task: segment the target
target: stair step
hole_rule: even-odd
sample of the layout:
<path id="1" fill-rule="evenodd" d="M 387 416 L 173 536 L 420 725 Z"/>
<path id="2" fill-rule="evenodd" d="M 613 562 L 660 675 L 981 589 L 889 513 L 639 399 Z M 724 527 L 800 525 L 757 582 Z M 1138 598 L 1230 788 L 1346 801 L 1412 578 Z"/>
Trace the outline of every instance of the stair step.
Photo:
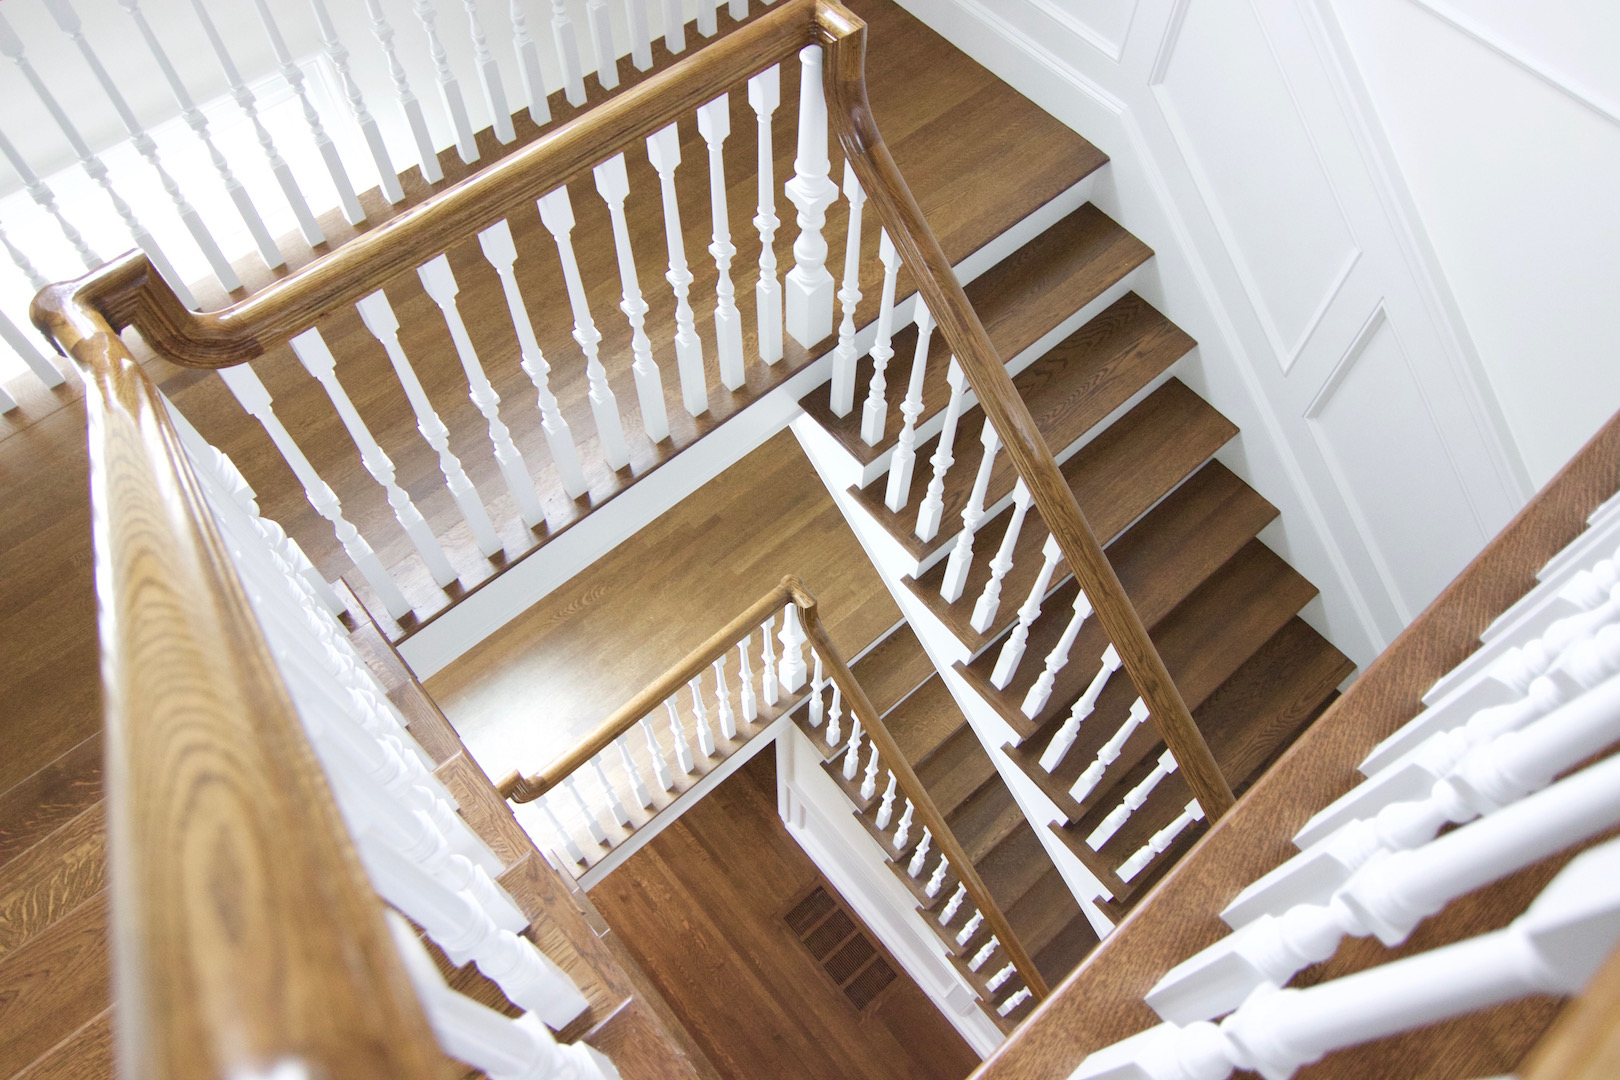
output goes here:
<path id="1" fill-rule="evenodd" d="M 908 697 L 883 718 L 885 722 L 907 760 L 915 766 L 923 762 L 966 723 L 954 698 L 940 676 L 931 672 L 930 677 Z"/>
<path id="2" fill-rule="evenodd" d="M 996 901 L 1011 918 L 1011 911 L 1042 879 L 1047 872 L 1055 870 L 1032 827 L 1025 821 L 990 852 L 976 862 L 975 867 Z M 1005 785 L 998 776 L 995 781 L 1005 789 Z"/>
<path id="3" fill-rule="evenodd" d="M 1074 921 L 1079 920 L 1089 932 L 1090 927 L 1067 885 L 1056 868 L 1050 866 L 1018 902 L 1007 909 L 1008 919 L 1025 948 L 1034 957 L 1039 957 L 1045 949 L 1065 933 Z M 1066 975 L 1068 969 L 1053 970 L 1036 962 L 1043 975 L 1054 985 Z M 1093 931 L 1090 936 L 1094 944 L 1097 939 Z"/>
<path id="4" fill-rule="evenodd" d="M 104 803 L 97 803 L 0 868 L 0 958 L 10 955 L 55 922 L 107 886 Z"/>
<path id="5" fill-rule="evenodd" d="M 1009 361 L 1152 256 L 1151 250 L 1093 205 L 1087 203 L 964 287 L 999 356 Z M 868 355 L 856 361 L 855 406 L 846 417 L 838 417 L 830 410 L 830 383 L 809 393 L 801 404 L 861 464 L 869 464 L 895 445 L 904 420 L 897 403 L 905 396 L 915 358 L 917 333 L 914 325 L 895 333 L 892 343 L 894 354 L 884 370 L 889 402 L 884 438 L 872 446 L 861 440 L 861 403 L 869 388 L 874 365 Z M 950 350 L 938 332 L 931 339 L 918 426 L 944 410 L 950 394 L 945 379 Z"/>
<path id="6" fill-rule="evenodd" d="M 1282 751 L 1286 749 L 1336 696 L 1336 688 L 1355 666 L 1297 615 L 1281 628 L 1195 711 L 1195 717 L 1223 774 L 1236 792 L 1244 791 Z M 1085 817 L 1056 831 L 1084 861 L 1115 868 L 1179 813 L 1192 795 L 1180 773 L 1165 778 L 1117 832 L 1094 854 L 1084 842 L 1117 800 L 1102 799 Z M 1202 824 L 1186 830 L 1133 881 L 1124 895 L 1101 905 L 1111 918 L 1119 920 L 1202 833 Z M 1152 762 L 1144 759 L 1115 785 L 1116 792 L 1130 789 L 1148 773 Z"/>
<path id="7" fill-rule="evenodd" d="M 970 796 L 947 815 L 947 823 L 975 867 L 1021 827 L 1028 828 L 1021 810 L 998 774 L 993 774 Z"/>
<path id="8" fill-rule="evenodd" d="M 916 774 L 942 813 L 948 815 L 995 773 L 995 768 L 972 729 L 964 724 L 946 739 L 926 758 L 914 766 Z"/>
<path id="9" fill-rule="evenodd" d="M 1014 383 L 1049 447 L 1058 453 L 1075 443 L 1150 383 L 1195 345 L 1193 341 L 1136 295 L 1128 294 L 1014 377 Z M 976 405 L 961 416 L 952 447 L 953 464 L 946 475 L 942 496 L 942 529 L 933 541 L 922 541 L 914 533 L 918 512 L 932 478 L 931 459 L 938 447 L 939 435 L 919 446 L 908 499 L 898 514 L 885 505 L 887 476 L 880 476 L 862 489 L 851 489 L 859 501 L 919 561 L 950 543 L 960 530 L 961 514 L 970 497 L 983 456 L 983 411 Z M 1008 454 L 997 453 L 984 505 L 991 506 L 1012 492 L 1017 476 Z M 999 531 L 980 534 L 999 539 Z"/>
<path id="10" fill-rule="evenodd" d="M 1317 589 L 1257 540 L 1252 540 L 1182 602 L 1152 630 L 1152 638 L 1189 709 L 1194 711 L 1303 607 L 1315 594 Z M 1122 672 L 1111 678 L 1063 762 L 1050 775 L 1039 767 L 1038 758 L 1063 720 L 1057 713 L 1036 735 L 1007 752 L 1052 799 L 1070 821 L 1080 820 L 1090 806 L 1118 802 L 1117 780 L 1162 746 L 1151 722 L 1143 724 L 1127 742 L 1102 783 L 1080 804 L 1068 793 L 1071 786 L 1122 723 L 1137 692 Z"/>
<path id="11" fill-rule="evenodd" d="M 1033 958 L 1036 965 L 1053 988 L 1081 963 L 1100 942 L 1098 935 L 1083 913 L 1077 913 L 1061 930 L 1057 936 Z"/>
<path id="12" fill-rule="evenodd" d="M 102 740 L 98 732 L 0 794 L 0 868 L 102 799 Z"/>
<path id="13" fill-rule="evenodd" d="M 64 915 L 19 948 L 0 959 L 0 1028 L 6 1035 L 0 1042 L 0 1076 L 10 1076 L 25 1068 L 106 1010 L 109 1004 L 111 977 L 107 932 L 108 892 L 104 890 Z"/>
<path id="14" fill-rule="evenodd" d="M 851 670 L 880 716 L 885 716 L 936 674 L 933 664 L 909 624 L 902 622 L 896 629 L 852 665 Z"/>
<path id="15" fill-rule="evenodd" d="M 109 1008 L 74 1032 L 16 1076 L 14 1080 L 98 1080 L 114 1077 L 111 1012 Z"/>

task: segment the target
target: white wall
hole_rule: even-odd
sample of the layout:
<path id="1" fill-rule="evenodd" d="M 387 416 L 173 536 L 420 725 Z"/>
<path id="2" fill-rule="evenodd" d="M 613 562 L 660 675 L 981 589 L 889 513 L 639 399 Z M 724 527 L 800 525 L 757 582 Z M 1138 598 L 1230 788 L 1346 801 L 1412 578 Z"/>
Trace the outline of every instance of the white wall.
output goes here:
<path id="1" fill-rule="evenodd" d="M 1329 7 L 1411 200 L 1534 484 L 1543 484 L 1620 405 L 1620 364 L 1615 363 L 1620 327 L 1620 200 L 1614 199 L 1614 180 L 1620 173 L 1620 7 L 1602 0 L 1556 0 L 1532 5 L 1493 0 L 1330 0 Z"/>
<path id="2" fill-rule="evenodd" d="M 1143 293 L 1201 342 L 1184 377 L 1244 431 L 1221 458 L 1284 512 L 1262 536 L 1324 591 L 1306 615 L 1359 663 L 1368 660 L 1429 602 L 1620 401 L 1620 376 L 1598 368 L 1599 345 L 1613 337 L 1603 299 L 1616 293 L 1614 213 L 1597 201 L 1598 178 L 1613 176 L 1615 86 L 1613 16 L 1570 0 L 1558 9 L 1574 28 L 1552 33 L 1544 8 L 1471 0 L 1470 16 L 1560 74 L 1562 90 L 1436 14 L 1440 0 L 905 0 L 906 7 L 1111 156 L 1096 202 L 1156 249 Z"/>

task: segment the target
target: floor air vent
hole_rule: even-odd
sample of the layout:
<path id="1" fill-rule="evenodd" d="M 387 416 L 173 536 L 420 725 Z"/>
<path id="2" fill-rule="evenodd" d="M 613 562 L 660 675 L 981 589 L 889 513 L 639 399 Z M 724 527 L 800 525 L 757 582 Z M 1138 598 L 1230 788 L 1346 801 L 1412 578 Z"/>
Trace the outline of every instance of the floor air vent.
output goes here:
<path id="1" fill-rule="evenodd" d="M 895 968 L 880 948 L 868 937 L 863 928 L 823 884 L 817 883 L 794 900 L 782 916 L 782 920 L 858 1012 L 865 1013 L 897 978 Z"/>

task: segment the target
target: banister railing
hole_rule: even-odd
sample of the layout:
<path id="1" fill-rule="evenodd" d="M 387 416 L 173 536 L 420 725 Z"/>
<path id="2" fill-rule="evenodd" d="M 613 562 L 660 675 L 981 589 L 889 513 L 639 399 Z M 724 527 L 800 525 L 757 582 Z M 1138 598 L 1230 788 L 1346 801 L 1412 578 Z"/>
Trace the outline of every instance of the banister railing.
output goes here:
<path id="1" fill-rule="evenodd" d="M 766 627 L 767 650 L 762 693 L 768 703 L 776 706 L 778 687 L 793 695 L 806 685 L 807 666 L 800 650 L 808 644 L 818 672 L 824 672 L 848 712 L 852 726 L 847 747 L 838 750 L 852 763 L 859 759 L 863 737 L 869 741 L 868 784 L 873 786 L 880 766 L 888 769 L 908 807 L 906 828 L 928 838 L 913 850 L 912 878 L 932 867 L 929 895 L 937 895 L 949 874 L 982 918 L 977 921 L 990 930 L 976 971 L 1000 948 L 1007 957 L 997 965 L 1009 964 L 1036 1000 L 1045 999 L 1050 989 L 969 858 L 823 626 L 815 597 L 796 576 L 788 576 L 636 695 L 540 772 L 528 777 L 513 772 L 497 784 L 500 793 L 519 803 L 540 799 L 589 765 L 594 765 L 610 805 L 617 796 L 597 757 L 629 734 L 662 705 L 668 706 L 677 742 L 685 743 L 673 701 L 706 670 L 749 641 L 756 627 Z M 627 751 L 623 754 L 624 776 L 630 791 L 647 780 L 638 773 L 649 767 L 656 770 L 663 752 L 647 729 L 647 766 L 633 761 Z M 769 637 L 777 611 L 782 612 L 780 673 L 770 669 Z M 819 725 L 822 687 L 818 682 L 810 697 L 811 723 Z M 724 681 L 716 683 L 714 701 L 719 708 L 729 709 L 729 689 Z M 753 692 L 747 667 L 743 668 L 741 692 L 745 710 Z M 553 810 L 546 808 L 565 845 L 572 843 Z M 694 685 L 693 702 L 702 711 L 707 697 Z M 594 822 L 594 811 L 582 802 L 582 811 Z M 699 712 L 700 723 L 707 723 L 705 711 Z"/>

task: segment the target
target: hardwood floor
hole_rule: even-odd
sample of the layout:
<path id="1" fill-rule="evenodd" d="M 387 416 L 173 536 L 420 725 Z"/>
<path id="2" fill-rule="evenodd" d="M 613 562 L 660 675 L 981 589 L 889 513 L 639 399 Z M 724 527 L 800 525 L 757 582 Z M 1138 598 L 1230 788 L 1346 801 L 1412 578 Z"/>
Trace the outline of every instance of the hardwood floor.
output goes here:
<path id="1" fill-rule="evenodd" d="M 846 656 L 856 655 L 900 619 L 899 611 L 790 431 L 783 431 L 487 639 L 425 685 L 481 763 L 495 776 L 510 768 L 537 770 L 789 573 L 797 573 L 816 596 L 829 632 Z"/>
<path id="2" fill-rule="evenodd" d="M 904 973 L 861 1019 L 777 916 L 796 895 L 820 877 L 815 866 L 793 841 L 776 815 L 775 755 L 761 753 L 606 878 L 590 895 L 622 942 L 669 1001 L 722 1076 L 739 1080 L 828 1080 L 832 1078 L 945 1078 L 966 1076 L 979 1062 L 964 1041 Z"/>

